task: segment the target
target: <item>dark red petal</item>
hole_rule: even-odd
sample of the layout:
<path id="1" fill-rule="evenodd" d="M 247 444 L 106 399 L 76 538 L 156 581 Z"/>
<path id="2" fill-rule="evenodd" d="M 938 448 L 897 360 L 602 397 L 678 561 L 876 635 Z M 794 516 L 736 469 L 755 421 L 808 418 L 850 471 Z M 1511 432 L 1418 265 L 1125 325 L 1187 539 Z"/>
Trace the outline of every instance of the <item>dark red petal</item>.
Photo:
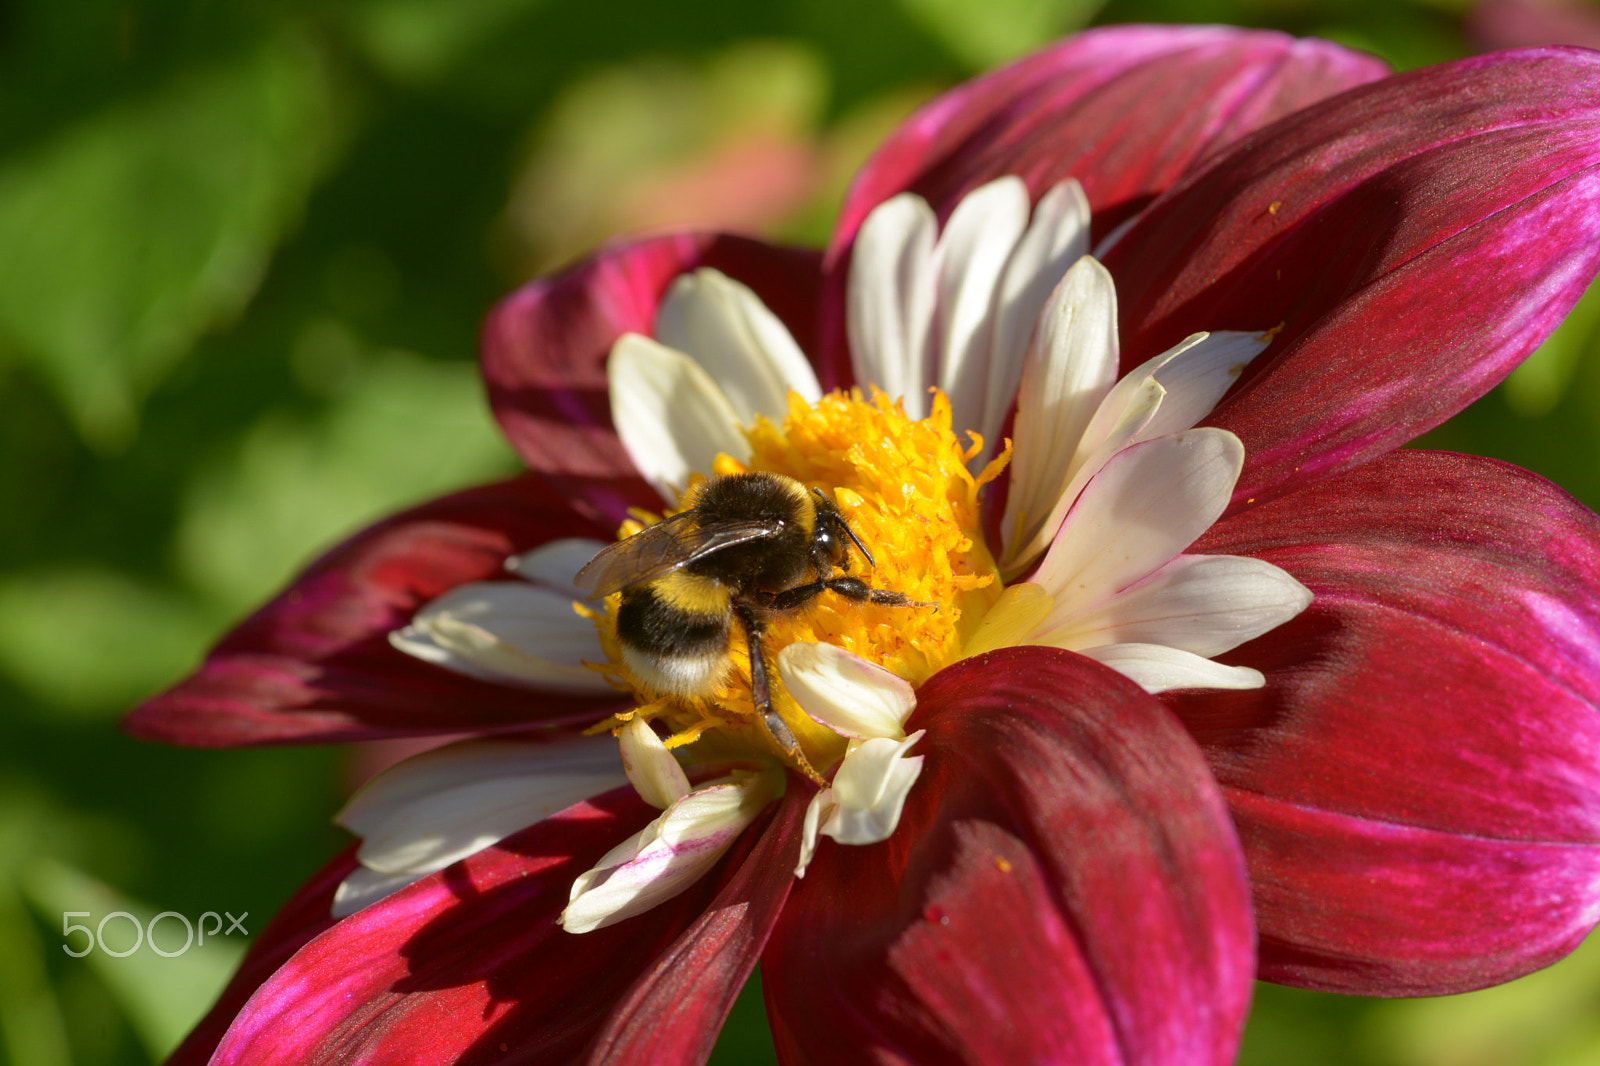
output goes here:
<path id="1" fill-rule="evenodd" d="M 1080 657 L 1047 648 L 1012 648 L 963 661 L 924 684 L 909 728 L 929 731 L 912 752 L 927 757 L 894 837 L 876 846 L 843 846 L 824 838 L 805 878 L 796 886 L 763 959 L 763 979 L 780 1055 L 785 1063 L 1063 1062 L 1175 1066 L 1232 1062 L 1253 982 L 1253 942 L 1246 879 L 1233 831 L 1200 752 L 1171 715 L 1128 681 Z"/>
<path id="2" fill-rule="evenodd" d="M 694 1062 L 712 1040 L 762 940 L 790 879 L 766 872 L 794 860 L 794 813 L 748 831 L 713 875 L 651 911 L 593 933 L 571 935 L 556 925 L 574 879 L 657 813 L 624 788 L 570 809 L 345 919 L 306 945 L 257 991 L 221 1042 L 215 1064 L 260 1062 L 398 1064 L 551 1064 L 598 1061 L 590 1045 L 601 1035 L 625 1049 L 645 1022 L 659 1026 L 663 1043 L 650 1062 Z M 661 993 L 675 984 L 702 999 L 668 1005 Z M 696 965 L 705 969 L 692 973 L 663 972 Z M 720 948 L 733 953 L 732 962 L 716 957 Z"/>
<path id="3" fill-rule="evenodd" d="M 826 362 L 835 377 L 847 375 L 844 306 L 848 253 L 858 228 L 872 208 L 899 192 L 912 191 L 930 202 L 943 220 L 966 193 L 1004 174 L 1025 178 L 1035 199 L 1058 181 L 1073 176 L 1083 185 L 1093 211 L 1094 233 L 1101 238 L 1202 160 L 1251 131 L 1321 99 L 1389 73 L 1383 61 L 1316 39 L 1298 40 L 1279 33 L 1218 27 L 1122 26 L 1089 30 L 945 93 L 904 122 L 869 161 L 849 191 L 829 251 L 823 335 Z"/>
<path id="4" fill-rule="evenodd" d="M 967 192 L 1006 173 L 1023 176 L 1036 198 L 1065 177 L 1076 177 L 1086 189 L 1099 233 L 1110 229 L 1174 182 L 1197 161 L 1253 130 L 1325 97 L 1389 73 L 1384 62 L 1318 39 L 1297 40 L 1279 33 L 1218 27 L 1118 26 L 1086 31 L 949 91 L 914 113 L 876 152 L 848 192 L 830 252 L 840 255 L 872 208 L 902 190 L 918 193 L 944 218 Z"/>
<path id="5" fill-rule="evenodd" d="M 673 278 L 700 267 L 713 267 L 749 285 L 786 324 L 804 351 L 814 351 L 819 259 L 814 251 L 774 248 L 749 239 L 711 234 L 677 234 L 615 245 L 563 273 L 531 283 L 504 299 L 486 320 L 482 341 L 482 364 L 496 418 L 523 460 L 592 518 L 614 530 L 630 506 L 659 508 L 660 500 L 635 470 L 613 429 L 605 373 L 607 357 L 614 342 L 626 331 L 653 336 L 657 305 Z"/>
<path id="6" fill-rule="evenodd" d="M 336 887 L 358 866 L 355 857 L 356 845 L 352 845 L 313 876 L 253 940 L 239 968 L 214 1005 L 167 1061 L 165 1066 L 202 1066 L 209 1061 L 219 1041 L 242 1007 L 261 985 L 311 939 L 331 927 L 336 921 L 329 915 Z"/>
<path id="7" fill-rule="evenodd" d="M 1363 461 L 1431 428 L 1487 390 L 1554 328 L 1594 276 L 1600 256 L 1600 54 L 1556 49 L 1476 58 L 1405 74 L 1325 101 L 1249 138 L 1156 201 L 1105 257 L 1117 279 L 1126 366 L 1131 366 L 1198 330 L 1283 328 L 1238 389 L 1207 421 L 1238 433 L 1248 452 L 1235 500 L 1260 499 Z"/>
<path id="8" fill-rule="evenodd" d="M 1254 555 L 1283 567 L 1311 588 L 1317 598 L 1303 615 L 1227 658 L 1263 669 L 1270 681 L 1265 690 L 1184 698 L 1178 708 L 1204 747 L 1233 809 L 1255 882 L 1264 976 L 1284 983 L 1367 994 L 1439 995 L 1499 983 L 1545 965 L 1569 952 L 1600 918 L 1600 519 L 1539 477 L 1490 460 L 1402 450 L 1332 480 L 1226 519 L 1198 543 L 1196 551 Z"/>
<path id="9" fill-rule="evenodd" d="M 126 731 L 143 738 L 200 746 L 356 740 L 434 733 L 504 730 L 540 724 L 593 721 L 605 715 L 608 701 L 477 682 L 392 649 L 386 634 L 406 624 L 420 606 L 462 583 L 504 577 L 506 557 L 563 536 L 610 536 L 582 519 L 537 478 L 526 476 L 451 495 L 397 515 L 363 531 L 317 560 L 286 590 L 225 636 L 194 675 L 136 709 L 123 723 Z"/>
<path id="10" fill-rule="evenodd" d="M 736 996 L 755 965 L 794 883 L 793 870 L 799 855 L 800 829 L 810 792 L 791 787 L 775 817 L 747 858 L 736 866 L 713 903 L 639 979 L 613 1011 L 589 1051 L 591 1062 L 701 1063 L 707 1059 Z"/>

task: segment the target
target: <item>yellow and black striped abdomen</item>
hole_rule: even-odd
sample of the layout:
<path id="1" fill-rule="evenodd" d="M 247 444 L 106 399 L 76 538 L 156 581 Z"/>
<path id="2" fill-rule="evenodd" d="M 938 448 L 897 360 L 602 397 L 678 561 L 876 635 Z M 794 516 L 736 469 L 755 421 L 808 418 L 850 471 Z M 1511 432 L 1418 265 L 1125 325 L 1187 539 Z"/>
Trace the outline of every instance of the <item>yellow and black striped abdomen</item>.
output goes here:
<path id="1" fill-rule="evenodd" d="M 720 684 L 728 666 L 728 649 L 731 618 L 731 594 L 727 587 L 713 578 L 679 572 L 624 590 L 616 616 L 618 638 L 627 666 L 646 687 L 661 695 L 693 696 L 706 692 Z"/>

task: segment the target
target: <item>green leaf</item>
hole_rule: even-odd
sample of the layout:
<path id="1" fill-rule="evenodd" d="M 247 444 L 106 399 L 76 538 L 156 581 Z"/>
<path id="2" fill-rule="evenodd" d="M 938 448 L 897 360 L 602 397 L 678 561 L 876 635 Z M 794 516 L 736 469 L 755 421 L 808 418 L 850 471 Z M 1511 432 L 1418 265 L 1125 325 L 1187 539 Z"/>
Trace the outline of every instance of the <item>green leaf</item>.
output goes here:
<path id="1" fill-rule="evenodd" d="M 50 985 L 40 937 L 11 885 L 0 881 L 0 941 L 7 946 L 0 954 L 0 1046 L 8 1053 L 10 1062 L 32 1066 L 70 1066 L 71 1056 L 59 1003 Z"/>
<path id="2" fill-rule="evenodd" d="M 1503 389 L 1508 404 L 1517 414 L 1530 418 L 1546 414 L 1554 409 L 1567 391 L 1584 354 L 1600 347 L 1595 342 L 1600 325 L 1600 283 L 1591 286 L 1566 319 L 1504 382 Z"/>
<path id="3" fill-rule="evenodd" d="M 156 95 L 112 106 L 0 165 L 0 358 L 29 362 L 57 394 L 87 443 L 101 450 L 118 450 L 132 441 L 142 400 L 203 333 L 237 313 L 252 296 L 274 248 L 297 220 L 309 194 L 332 160 L 344 129 L 325 62 L 315 50 L 292 38 L 277 38 L 229 62 L 177 78 Z"/>
<path id="4" fill-rule="evenodd" d="M 389 511 L 510 472 L 515 465 L 488 412 L 474 366 L 466 363 L 436 363 L 399 351 L 371 353 L 344 327 L 329 319 L 309 323 L 293 355 L 294 369 L 304 379 L 331 368 L 347 388 L 319 417 L 308 419 L 281 411 L 271 412 L 245 432 L 239 445 L 205 466 L 191 484 L 177 538 L 178 567 L 210 601 L 231 613 L 249 608 L 283 584 L 308 557 Z"/>
<path id="5" fill-rule="evenodd" d="M 111 717 L 187 669 L 212 635 L 213 621 L 175 594 L 96 564 L 26 572 L 0 579 L 0 672 L 51 709 L 89 717 Z"/>
<path id="6" fill-rule="evenodd" d="M 34 863 L 23 878 L 24 893 L 50 929 L 63 929 L 66 924 L 82 924 L 97 932 L 98 939 L 80 961 L 91 967 L 112 995 L 154 1060 L 160 1060 L 172 1051 L 213 1002 L 242 957 L 246 944 L 236 931 L 230 939 L 222 933 L 230 927 L 219 914 L 215 933 L 185 937 L 185 922 L 209 931 L 212 923 L 195 914 L 181 916 L 135 901 L 108 885 L 56 860 L 40 859 Z M 80 931 L 62 942 L 80 952 L 89 942 Z M 70 911 L 81 917 L 63 918 Z"/>
<path id="7" fill-rule="evenodd" d="M 1100 7 L 1103 0 L 899 0 L 904 13 L 942 43 L 950 53 L 974 71 L 984 70 L 1015 58 L 1087 23 Z"/>
<path id="8" fill-rule="evenodd" d="M 1592 936 L 1561 963 L 1502 986 L 1464 994 L 1407 1002 L 1387 1002 L 1373 1005 L 1364 1034 L 1373 1060 L 1385 1059 L 1420 1066 L 1570 1066 L 1600 1062 L 1600 1018 L 1593 1008 L 1600 985 L 1600 939 Z"/>
<path id="9" fill-rule="evenodd" d="M 393 79 L 404 82 L 426 82 L 440 79 L 469 51 L 519 17 L 542 4 L 545 0 L 457 0 L 446 4 L 431 0 L 375 0 L 346 9 L 352 34 L 372 62 Z"/>

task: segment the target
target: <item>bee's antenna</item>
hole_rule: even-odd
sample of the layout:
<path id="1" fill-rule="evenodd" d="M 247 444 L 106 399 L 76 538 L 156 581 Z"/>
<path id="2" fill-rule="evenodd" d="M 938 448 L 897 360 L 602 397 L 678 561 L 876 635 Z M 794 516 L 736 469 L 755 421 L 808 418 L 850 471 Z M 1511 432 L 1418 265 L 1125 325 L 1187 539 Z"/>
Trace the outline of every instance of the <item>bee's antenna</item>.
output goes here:
<path id="1" fill-rule="evenodd" d="M 847 522 L 842 522 L 845 530 L 867 561 L 870 567 L 875 568 L 875 560 L 864 544 Z"/>

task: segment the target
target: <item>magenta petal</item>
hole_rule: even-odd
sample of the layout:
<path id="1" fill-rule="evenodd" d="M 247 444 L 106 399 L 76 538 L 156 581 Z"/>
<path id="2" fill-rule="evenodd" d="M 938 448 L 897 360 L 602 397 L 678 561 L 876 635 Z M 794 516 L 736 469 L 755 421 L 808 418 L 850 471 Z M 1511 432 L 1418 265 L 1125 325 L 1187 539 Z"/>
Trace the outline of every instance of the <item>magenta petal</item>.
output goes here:
<path id="1" fill-rule="evenodd" d="M 912 751 L 927 758 L 894 837 L 879 845 L 845 846 L 824 839 L 778 924 L 762 964 L 767 1000 L 781 1056 L 788 1063 L 1059 1062 L 1174 1066 L 1231 1063 L 1251 992 L 1253 947 L 1248 891 L 1234 833 L 1201 754 L 1173 717 L 1131 683 L 1080 657 L 1046 648 L 1013 648 L 963 661 L 926 682 L 908 729 L 929 731 Z"/>
<path id="2" fill-rule="evenodd" d="M 745 861 L 793 851 L 792 816 L 785 830 L 762 837 L 760 824 L 746 835 L 714 875 L 651 911 L 595 932 L 573 935 L 555 925 L 573 880 L 656 813 L 625 788 L 567 810 L 345 919 L 306 945 L 255 993 L 221 1043 L 214 1064 L 360 1062 L 369 1066 L 448 1062 L 462 1065 L 588 1062 L 590 1044 L 603 1029 L 626 1046 L 628 1022 L 611 1023 L 620 1003 L 656 1020 L 677 1047 L 708 1047 L 712 1037 L 692 1030 L 718 1026 L 754 955 L 746 946 L 741 925 L 777 909 L 788 879 L 742 875 Z M 709 976 L 683 981 L 707 997 L 706 1003 L 680 1003 L 673 1018 L 651 990 L 659 965 L 687 958 L 706 963 Z M 714 956 L 720 946 L 734 951 L 739 963 L 721 966 Z M 692 1062 L 669 1054 L 650 1061 Z"/>
<path id="3" fill-rule="evenodd" d="M 1035 197 L 1065 177 L 1076 177 L 1085 187 L 1101 234 L 1172 183 L 1200 159 L 1256 128 L 1346 88 L 1384 76 L 1389 70 L 1381 61 L 1321 40 L 1298 40 L 1279 33 L 1218 27 L 1120 26 L 1089 30 L 949 91 L 915 113 L 874 154 L 848 193 L 829 254 L 840 255 L 871 208 L 897 193 L 910 190 L 926 198 L 944 218 L 965 193 L 1003 174 L 1023 175 Z"/>
<path id="4" fill-rule="evenodd" d="M 1504 982 L 1564 956 L 1600 919 L 1600 526 L 1600 519 L 1536 476 L 1487 459 L 1402 450 L 1327 482 L 1223 520 L 1196 550 L 1254 555 L 1284 567 L 1317 596 L 1306 614 L 1228 657 L 1266 672 L 1266 690 L 1183 698 L 1178 710 L 1204 746 L 1238 823 L 1255 886 L 1264 978 L 1305 986 L 1371 994 L 1443 994 Z"/>
<path id="5" fill-rule="evenodd" d="M 1600 55 L 1554 49 L 1476 58 L 1404 74 L 1321 103 L 1249 138 L 1157 200 L 1105 257 L 1117 279 L 1126 365 L 1133 365 L 1197 330 L 1282 328 L 1269 350 L 1252 364 L 1245 383 L 1207 421 L 1238 433 L 1248 451 L 1235 502 L 1286 491 L 1306 478 L 1336 472 L 1411 439 L 1484 393 L 1553 329 L 1595 275 L 1600 251 Z"/>
<path id="6" fill-rule="evenodd" d="M 256 989 L 304 945 L 336 922 L 329 914 L 337 886 L 357 867 L 353 844 L 314 875 L 254 938 L 239 968 L 211 1010 L 166 1061 L 165 1066 L 202 1066 L 209 1061 L 219 1040 Z"/>
<path id="7" fill-rule="evenodd" d="M 505 558 L 558 537 L 606 535 L 583 520 L 536 478 L 526 476 L 454 494 L 397 515 L 361 532 L 312 564 L 291 586 L 224 637 L 193 676 L 135 709 L 124 722 L 124 729 L 143 738 L 200 746 L 355 740 L 434 733 L 504 730 L 538 724 L 593 721 L 604 716 L 605 700 L 538 692 L 475 681 L 392 649 L 386 635 L 407 623 L 420 605 L 465 582 L 506 576 L 502 568 Z"/>
<path id="8" fill-rule="evenodd" d="M 653 335 L 658 304 L 673 278 L 700 267 L 713 267 L 749 285 L 786 324 L 804 351 L 813 351 L 819 259 L 814 251 L 775 248 L 745 238 L 708 234 L 678 234 L 615 245 L 561 274 L 530 283 L 504 299 L 486 321 L 482 341 L 482 364 L 494 412 L 508 438 L 527 464 L 589 516 L 614 530 L 630 506 L 658 508 L 661 501 L 634 469 L 612 426 L 605 371 L 611 346 L 625 331 Z"/>

